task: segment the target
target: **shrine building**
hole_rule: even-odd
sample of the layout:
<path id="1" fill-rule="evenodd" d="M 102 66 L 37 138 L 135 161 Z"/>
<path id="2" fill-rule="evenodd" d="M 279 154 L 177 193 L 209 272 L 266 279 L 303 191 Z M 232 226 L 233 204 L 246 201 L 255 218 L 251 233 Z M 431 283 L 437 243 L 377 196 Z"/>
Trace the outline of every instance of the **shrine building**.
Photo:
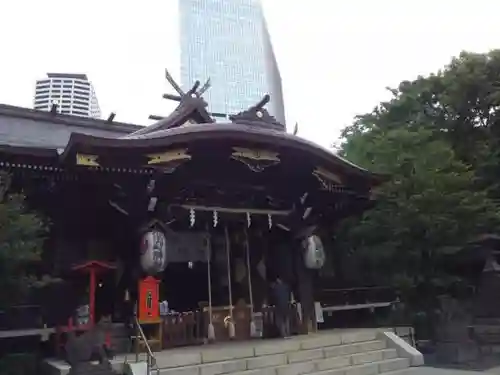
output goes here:
<path id="1" fill-rule="evenodd" d="M 44 214 L 51 224 L 43 255 L 43 271 L 66 281 L 79 299 L 75 302 L 62 298 L 69 306 L 63 319 L 53 319 L 52 312 L 45 311 L 43 318 L 48 327 L 57 326 L 57 334 L 92 327 L 102 316 L 110 314 L 116 324 L 126 321 L 125 305 L 130 300 L 136 307 L 138 322 L 159 348 L 201 343 L 208 339 L 217 341 L 245 339 L 257 335 L 266 337 L 273 304 L 270 288 L 279 276 L 292 290 L 293 333 L 305 333 L 314 329 L 314 292 L 316 275 L 328 256 L 322 244 L 331 243 L 336 223 L 347 216 L 360 213 L 372 204 L 371 191 L 381 181 L 381 177 L 343 159 L 331 151 L 287 131 L 285 124 L 278 123 L 266 110 L 267 96 L 247 110 L 230 116 L 226 122 L 216 121 L 206 108 L 203 93 L 209 86 L 197 83 L 186 93 L 174 84 L 178 95 L 164 95 L 179 104 L 172 113 L 145 127 L 116 122 L 113 113 L 106 121 L 58 114 L 56 106 L 49 113 L 0 104 L 0 180 L 4 194 L 25 193 L 28 206 Z M 81 305 L 88 306 L 88 317 L 80 322 L 71 312 Z M 160 315 L 160 303 L 166 301 L 164 312 Z"/>

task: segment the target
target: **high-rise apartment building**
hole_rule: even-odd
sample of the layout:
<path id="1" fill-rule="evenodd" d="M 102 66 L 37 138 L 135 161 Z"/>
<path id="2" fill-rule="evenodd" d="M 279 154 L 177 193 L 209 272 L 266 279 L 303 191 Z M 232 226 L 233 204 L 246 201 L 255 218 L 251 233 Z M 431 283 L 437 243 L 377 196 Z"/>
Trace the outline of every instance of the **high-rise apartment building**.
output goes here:
<path id="1" fill-rule="evenodd" d="M 184 88 L 190 87 L 196 79 L 203 82 L 210 78 L 212 86 L 204 96 L 208 103 L 210 112 L 234 114 L 255 104 L 266 94 L 270 94 L 271 100 L 267 107 L 270 113 L 281 123 L 285 124 L 284 106 L 281 79 L 261 5 L 258 0 L 179 0 L 181 49 L 181 83 Z"/>
<path id="2" fill-rule="evenodd" d="M 53 104 L 57 103 L 59 113 L 87 117 L 100 118 L 101 112 L 93 86 L 85 74 L 47 73 L 47 78 L 36 81 L 34 101 L 34 109 L 43 110 L 50 110 Z"/>

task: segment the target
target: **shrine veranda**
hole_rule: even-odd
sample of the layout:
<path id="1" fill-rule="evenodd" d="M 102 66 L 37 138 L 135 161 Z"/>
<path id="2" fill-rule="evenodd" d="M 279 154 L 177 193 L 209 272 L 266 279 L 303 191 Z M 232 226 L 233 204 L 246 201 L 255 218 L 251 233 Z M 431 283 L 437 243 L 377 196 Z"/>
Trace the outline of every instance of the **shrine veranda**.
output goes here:
<path id="1" fill-rule="evenodd" d="M 226 123 L 215 122 L 208 112 L 197 84 L 191 90 L 172 98 L 180 103 L 171 114 L 146 127 L 117 123 L 111 117 L 107 120 L 83 119 L 51 112 L 42 112 L 0 105 L 0 164 L 2 189 L 7 193 L 24 192 L 30 207 L 43 213 L 52 222 L 45 246 L 41 270 L 71 283 L 77 297 L 66 299 L 68 307 L 44 313 L 46 324 L 67 332 L 77 325 L 71 315 L 74 308 L 86 300 L 91 318 L 81 328 L 92 326 L 101 315 L 111 314 L 117 323 L 126 320 L 128 300 L 137 305 L 141 323 L 160 321 L 159 302 L 167 300 L 169 309 L 179 313 L 198 313 L 204 316 L 203 326 L 196 322 L 199 336 L 207 336 L 207 325 L 214 325 L 216 339 L 248 338 L 251 334 L 249 324 L 272 303 L 270 285 L 278 276 L 291 286 L 294 302 L 301 303 L 297 331 L 308 331 L 314 317 L 313 296 L 315 275 L 326 260 L 322 242 L 330 244 L 336 222 L 347 216 L 360 213 L 372 204 L 371 191 L 381 181 L 381 177 L 348 162 L 326 149 L 286 131 L 265 109 L 268 96 L 251 108 L 233 116 Z M 236 332 L 227 332 L 231 323 Z"/>

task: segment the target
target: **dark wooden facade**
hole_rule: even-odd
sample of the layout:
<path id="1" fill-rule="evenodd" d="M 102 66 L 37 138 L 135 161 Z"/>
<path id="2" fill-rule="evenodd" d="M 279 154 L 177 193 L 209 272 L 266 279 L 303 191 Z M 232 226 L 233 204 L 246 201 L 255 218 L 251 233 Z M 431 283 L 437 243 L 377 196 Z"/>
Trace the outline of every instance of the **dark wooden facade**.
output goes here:
<path id="1" fill-rule="evenodd" d="M 156 223 L 177 230 L 211 230 L 213 241 L 224 236 L 222 228 L 228 229 L 233 242 L 231 267 L 237 267 L 236 260 L 245 252 L 238 249 L 243 231 L 248 235 L 251 252 L 250 261 L 254 311 L 266 305 L 268 282 L 258 271 L 259 264 L 265 259 L 268 271 L 268 279 L 279 274 L 291 284 L 296 299 L 302 303 L 306 320 L 312 317 L 313 271 L 305 268 L 299 240 L 308 233 L 321 228 L 332 228 L 335 221 L 364 209 L 371 204 L 371 189 L 381 181 L 381 177 L 352 164 L 324 148 L 291 134 L 266 111 L 267 96 L 253 107 L 231 117 L 228 123 L 215 123 L 208 111 L 196 84 L 191 90 L 173 98 L 180 102 L 172 114 L 147 127 L 84 119 L 86 131 L 72 131 L 64 147 L 19 142 L 0 144 L 0 169 L 3 174 L 11 176 L 10 190 L 25 191 L 32 206 L 46 213 L 53 223 L 48 246 L 53 247 L 46 259 L 52 273 L 64 275 L 74 264 L 89 258 L 124 262 L 121 273 L 132 273 L 136 262 L 137 238 L 141 230 Z M 56 115 L 25 110 L 23 118 L 54 120 L 52 126 L 68 126 Z M 249 284 L 241 281 L 242 287 L 235 289 L 233 305 L 240 299 L 248 304 Z M 115 134 L 105 133 L 111 129 Z"/>

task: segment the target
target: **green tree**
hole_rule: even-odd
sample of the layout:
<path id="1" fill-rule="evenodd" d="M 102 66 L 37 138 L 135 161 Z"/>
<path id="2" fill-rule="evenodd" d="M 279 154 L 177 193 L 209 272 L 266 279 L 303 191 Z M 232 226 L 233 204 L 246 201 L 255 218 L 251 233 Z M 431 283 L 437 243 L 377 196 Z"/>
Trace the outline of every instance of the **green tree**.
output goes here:
<path id="1" fill-rule="evenodd" d="M 30 284 L 30 278 L 29 269 L 31 265 L 40 260 L 46 227 L 45 220 L 39 215 L 27 209 L 25 203 L 25 197 L 21 195 L 10 195 L 4 201 L 0 202 L 0 307 L 10 304 L 18 302 Z"/>
<path id="2" fill-rule="evenodd" d="M 393 96 L 391 100 L 382 103 L 370 113 L 359 117 L 353 125 L 346 128 L 343 134 L 346 140 L 351 136 L 375 129 L 386 131 L 403 127 L 410 129 L 424 128 L 432 131 L 434 137 L 449 142 L 458 158 L 473 168 L 481 186 L 489 189 L 489 193 L 496 198 L 500 198 L 500 176 L 497 172 L 500 163 L 500 50 L 494 50 L 486 54 L 462 52 L 459 57 L 453 58 L 450 64 L 443 69 L 426 77 L 419 77 L 413 81 L 403 81 L 396 89 L 389 89 Z"/>
<path id="3" fill-rule="evenodd" d="M 395 284 L 408 291 L 412 290 L 420 293 L 418 304 L 430 306 L 437 287 L 445 287 L 454 280 L 439 270 L 438 261 L 443 255 L 456 252 L 479 234 L 500 228 L 500 217 L 497 207 L 488 197 L 486 191 L 476 188 L 474 170 L 459 159 L 448 142 L 435 136 L 433 130 L 425 127 L 393 127 L 382 128 L 376 127 L 368 128 L 349 133 L 341 151 L 347 159 L 361 166 L 388 175 L 388 180 L 376 189 L 377 205 L 365 213 L 360 221 L 348 220 L 342 224 L 337 237 L 340 247 L 370 264 L 370 270 L 377 281 Z"/>

